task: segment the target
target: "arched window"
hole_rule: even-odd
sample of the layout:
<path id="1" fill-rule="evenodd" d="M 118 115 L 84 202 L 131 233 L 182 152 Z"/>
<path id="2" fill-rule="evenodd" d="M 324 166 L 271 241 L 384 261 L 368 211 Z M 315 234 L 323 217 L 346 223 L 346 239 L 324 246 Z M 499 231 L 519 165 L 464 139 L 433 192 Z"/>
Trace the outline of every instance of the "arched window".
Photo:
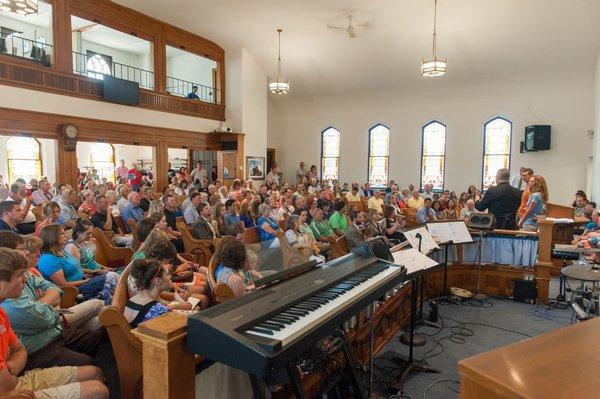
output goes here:
<path id="1" fill-rule="evenodd" d="M 496 175 L 498 170 L 502 168 L 510 168 L 511 142 L 512 124 L 509 120 L 499 117 L 497 117 L 487 122 L 484 126 L 484 150 L 483 159 L 482 188 L 485 190 L 496 184 Z"/>
<path id="2" fill-rule="evenodd" d="M 96 169 L 98 176 L 100 179 L 104 177 L 109 181 L 114 181 L 115 177 L 114 174 L 115 169 L 114 150 L 112 145 L 105 143 L 93 143 L 90 147 L 91 153 L 90 166 Z"/>
<path id="3" fill-rule="evenodd" d="M 444 182 L 445 155 L 446 133 L 446 126 L 440 122 L 432 121 L 423 127 L 422 132 L 422 149 L 421 172 L 421 189 L 423 189 L 425 184 L 432 184 L 434 190 L 443 190 Z"/>
<path id="4" fill-rule="evenodd" d="M 331 180 L 338 179 L 339 171 L 340 141 L 340 132 L 331 126 L 322 132 L 321 143 L 322 152 L 321 157 L 321 180 Z"/>
<path id="5" fill-rule="evenodd" d="M 386 187 L 388 183 L 389 159 L 389 141 L 390 129 L 381 124 L 373 126 L 369 131 L 369 148 L 368 171 L 368 182 L 374 187 Z"/>
<path id="6" fill-rule="evenodd" d="M 14 182 L 18 178 L 22 178 L 28 181 L 33 178 L 39 179 L 42 175 L 41 148 L 40 144 L 35 138 L 21 137 L 10 137 L 7 142 L 8 177 L 10 182 Z"/>
<path id="7" fill-rule="evenodd" d="M 90 77 L 98 79 L 103 79 L 105 74 L 111 75 L 111 68 L 109 63 L 105 57 L 99 54 L 89 55 L 86 65 L 87 75 Z"/>

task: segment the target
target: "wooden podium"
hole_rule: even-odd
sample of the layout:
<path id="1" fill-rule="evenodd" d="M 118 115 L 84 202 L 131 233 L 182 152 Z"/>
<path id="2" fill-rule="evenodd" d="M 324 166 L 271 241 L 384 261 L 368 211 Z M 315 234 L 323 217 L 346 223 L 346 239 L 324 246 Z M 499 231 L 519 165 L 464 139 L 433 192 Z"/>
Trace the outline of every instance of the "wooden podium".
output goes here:
<path id="1" fill-rule="evenodd" d="M 538 398 L 544 399 L 567 398 L 596 398 L 600 396 L 600 379 L 594 377 L 600 358 L 600 317 L 585 322 L 561 328 L 545 334 L 465 359 L 459 362 L 459 371 L 461 375 L 461 399 Z"/>

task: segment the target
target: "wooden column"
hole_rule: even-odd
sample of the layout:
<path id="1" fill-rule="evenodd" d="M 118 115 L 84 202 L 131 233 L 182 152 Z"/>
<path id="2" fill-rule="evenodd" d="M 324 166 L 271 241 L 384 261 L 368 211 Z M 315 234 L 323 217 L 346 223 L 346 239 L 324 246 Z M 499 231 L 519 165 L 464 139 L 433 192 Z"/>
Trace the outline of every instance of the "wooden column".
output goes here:
<path id="1" fill-rule="evenodd" d="M 155 86 L 155 90 L 160 93 L 167 93 L 166 80 L 167 69 L 166 66 L 166 42 L 163 33 L 161 33 L 154 37 L 155 39 L 153 55 L 154 68 Z"/>
<path id="2" fill-rule="evenodd" d="M 53 66 L 58 71 L 66 73 L 73 73 L 72 39 L 71 24 L 71 15 L 70 0 L 53 0 L 52 16 L 53 40 Z"/>
<path id="3" fill-rule="evenodd" d="M 136 329 L 131 332 L 142 341 L 143 348 L 142 352 L 143 366 L 143 393 L 144 399 L 167 399 L 171 398 L 186 399 L 195 399 L 195 366 L 196 362 L 194 354 L 187 351 L 186 342 L 187 318 L 183 315 L 175 313 L 169 313 L 143 323 Z"/>
<path id="4" fill-rule="evenodd" d="M 167 175 L 168 165 L 168 149 L 167 145 L 165 141 L 159 141 L 153 150 L 153 155 L 154 163 L 153 167 L 155 192 L 160 192 L 163 188 L 169 184 Z"/>
<path id="5" fill-rule="evenodd" d="M 536 278 L 538 285 L 538 291 L 537 298 L 539 303 L 548 303 L 549 297 L 550 271 L 553 265 L 551 257 L 552 247 L 552 233 L 554 222 L 540 219 L 539 223 L 538 236 L 538 258 L 535 266 L 536 270 Z"/>
<path id="6" fill-rule="evenodd" d="M 68 184 L 74 187 L 77 187 L 77 181 L 78 177 L 77 172 L 77 162 L 76 151 L 65 151 L 64 146 L 64 139 L 61 134 L 56 141 L 56 182 Z"/>

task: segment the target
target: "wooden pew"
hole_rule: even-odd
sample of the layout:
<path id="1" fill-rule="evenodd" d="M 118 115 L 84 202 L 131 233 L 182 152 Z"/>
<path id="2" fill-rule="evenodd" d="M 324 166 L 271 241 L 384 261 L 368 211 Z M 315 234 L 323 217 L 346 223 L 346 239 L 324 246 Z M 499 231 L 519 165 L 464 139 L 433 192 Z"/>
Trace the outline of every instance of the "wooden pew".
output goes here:
<path id="1" fill-rule="evenodd" d="M 119 375 L 120 389 L 121 398 L 142 398 L 142 382 L 143 378 L 142 369 L 142 346 L 141 341 L 132 334 L 130 326 L 123 314 L 124 309 L 128 298 L 127 283 L 127 279 L 129 275 L 130 265 L 124 271 L 115 290 L 112 305 L 102 309 L 99 315 L 99 320 L 106 329 L 109 335 L 115 358 Z"/>
<path id="2" fill-rule="evenodd" d="M 283 262 L 283 269 L 289 268 L 293 266 L 308 262 L 309 258 L 309 250 L 303 251 L 294 248 L 290 245 L 283 232 L 280 232 L 276 235 L 279 239 L 282 254 Z"/>
<path id="3" fill-rule="evenodd" d="M 97 228 L 93 228 L 92 235 L 96 243 L 96 258 L 98 263 L 108 267 L 123 267 L 130 263 L 133 252 L 130 248 L 120 247 L 113 246 L 103 232 Z"/>
<path id="4" fill-rule="evenodd" d="M 349 251 L 345 235 L 337 238 L 333 237 L 328 237 L 328 241 L 330 242 L 332 250 L 330 260 L 335 259 L 347 254 Z"/>
<path id="5" fill-rule="evenodd" d="M 187 226 L 184 221 L 177 221 L 177 227 L 182 236 L 184 244 L 185 252 L 196 256 L 198 264 L 204 266 L 208 265 L 213 254 L 214 248 L 213 242 L 209 240 L 194 238 L 190 230 Z"/>

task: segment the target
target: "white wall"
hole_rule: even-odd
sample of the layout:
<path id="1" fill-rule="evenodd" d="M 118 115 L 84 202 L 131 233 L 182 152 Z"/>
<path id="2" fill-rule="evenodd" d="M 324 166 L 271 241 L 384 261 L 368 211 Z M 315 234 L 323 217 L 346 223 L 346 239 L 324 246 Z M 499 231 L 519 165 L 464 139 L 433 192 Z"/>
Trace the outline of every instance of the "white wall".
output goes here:
<path id="1" fill-rule="evenodd" d="M 292 182 L 300 160 L 320 167 L 320 135 L 322 130 L 331 125 L 341 130 L 340 180 L 348 182 L 355 178 L 364 181 L 367 175 L 368 129 L 378 123 L 385 123 L 391 130 L 390 178 L 405 186 L 411 183 L 418 185 L 420 176 L 421 130 L 423 125 L 434 119 L 447 125 L 446 167 L 445 188 L 463 192 L 469 184 L 481 185 L 483 125 L 489 119 L 499 115 L 510 119 L 513 125 L 511 171 L 518 171 L 519 166 L 528 166 L 548 179 L 551 201 L 566 204 L 577 189 L 585 188 L 590 143 L 586 131 L 592 128 L 592 76 L 579 73 L 564 73 L 555 75 L 515 77 L 501 81 L 469 83 L 459 87 L 451 87 L 425 84 L 421 87 L 306 98 L 285 97 L 274 100 L 273 112 L 269 112 L 269 129 L 278 129 L 277 135 L 269 133 L 269 147 L 276 147 L 285 178 Z M 524 135 L 524 127 L 533 124 L 552 124 L 552 150 L 535 153 L 519 154 L 519 144 Z"/>
<path id="2" fill-rule="evenodd" d="M 592 190 L 591 197 L 593 201 L 600 202 L 600 53 L 596 67 L 593 89 L 593 95 L 594 99 L 593 103 L 594 129 L 594 137 L 592 151 L 593 160 L 592 169 Z"/>
<path id="3" fill-rule="evenodd" d="M 36 40 L 42 36 L 44 36 L 47 44 L 53 44 L 52 30 L 51 26 L 39 26 L 27 23 L 14 19 L 5 16 L 0 13 L 0 27 L 5 27 L 16 31 L 23 32 L 20 36 L 31 40 Z M 52 18 L 51 14 L 52 13 L 48 14 L 48 18 Z M 15 41 L 15 43 L 19 43 L 20 46 L 21 41 Z"/>
<path id="4" fill-rule="evenodd" d="M 38 139 L 41 148 L 42 170 L 42 175 L 48 177 L 50 182 L 54 182 L 56 175 L 56 141 L 51 139 Z M 0 175 L 3 176 L 5 182 L 8 181 L 8 161 L 6 155 L 0 158 Z M 7 154 L 7 142 L 10 136 L 0 136 L 0 154 Z"/>
<path id="5" fill-rule="evenodd" d="M 167 76 L 179 79 L 209 87 L 213 87 L 213 69 L 217 67 L 217 63 L 214 61 L 194 54 L 188 53 L 167 58 Z M 211 95 L 208 99 L 212 99 Z"/>
<path id="6" fill-rule="evenodd" d="M 153 64 L 148 62 L 150 58 L 148 54 L 139 54 L 116 49 L 85 40 L 81 40 L 81 45 L 77 47 L 80 48 L 79 52 L 86 55 L 88 50 L 97 53 L 110 56 L 114 62 L 146 70 L 153 71 Z"/>
<path id="7" fill-rule="evenodd" d="M 246 134 L 244 142 L 245 155 L 264 157 L 266 163 L 267 131 L 267 75 L 254 60 L 249 52 L 243 49 L 227 52 L 226 74 L 227 78 L 227 108 L 225 125 L 231 127 L 234 132 L 242 132 Z"/>

